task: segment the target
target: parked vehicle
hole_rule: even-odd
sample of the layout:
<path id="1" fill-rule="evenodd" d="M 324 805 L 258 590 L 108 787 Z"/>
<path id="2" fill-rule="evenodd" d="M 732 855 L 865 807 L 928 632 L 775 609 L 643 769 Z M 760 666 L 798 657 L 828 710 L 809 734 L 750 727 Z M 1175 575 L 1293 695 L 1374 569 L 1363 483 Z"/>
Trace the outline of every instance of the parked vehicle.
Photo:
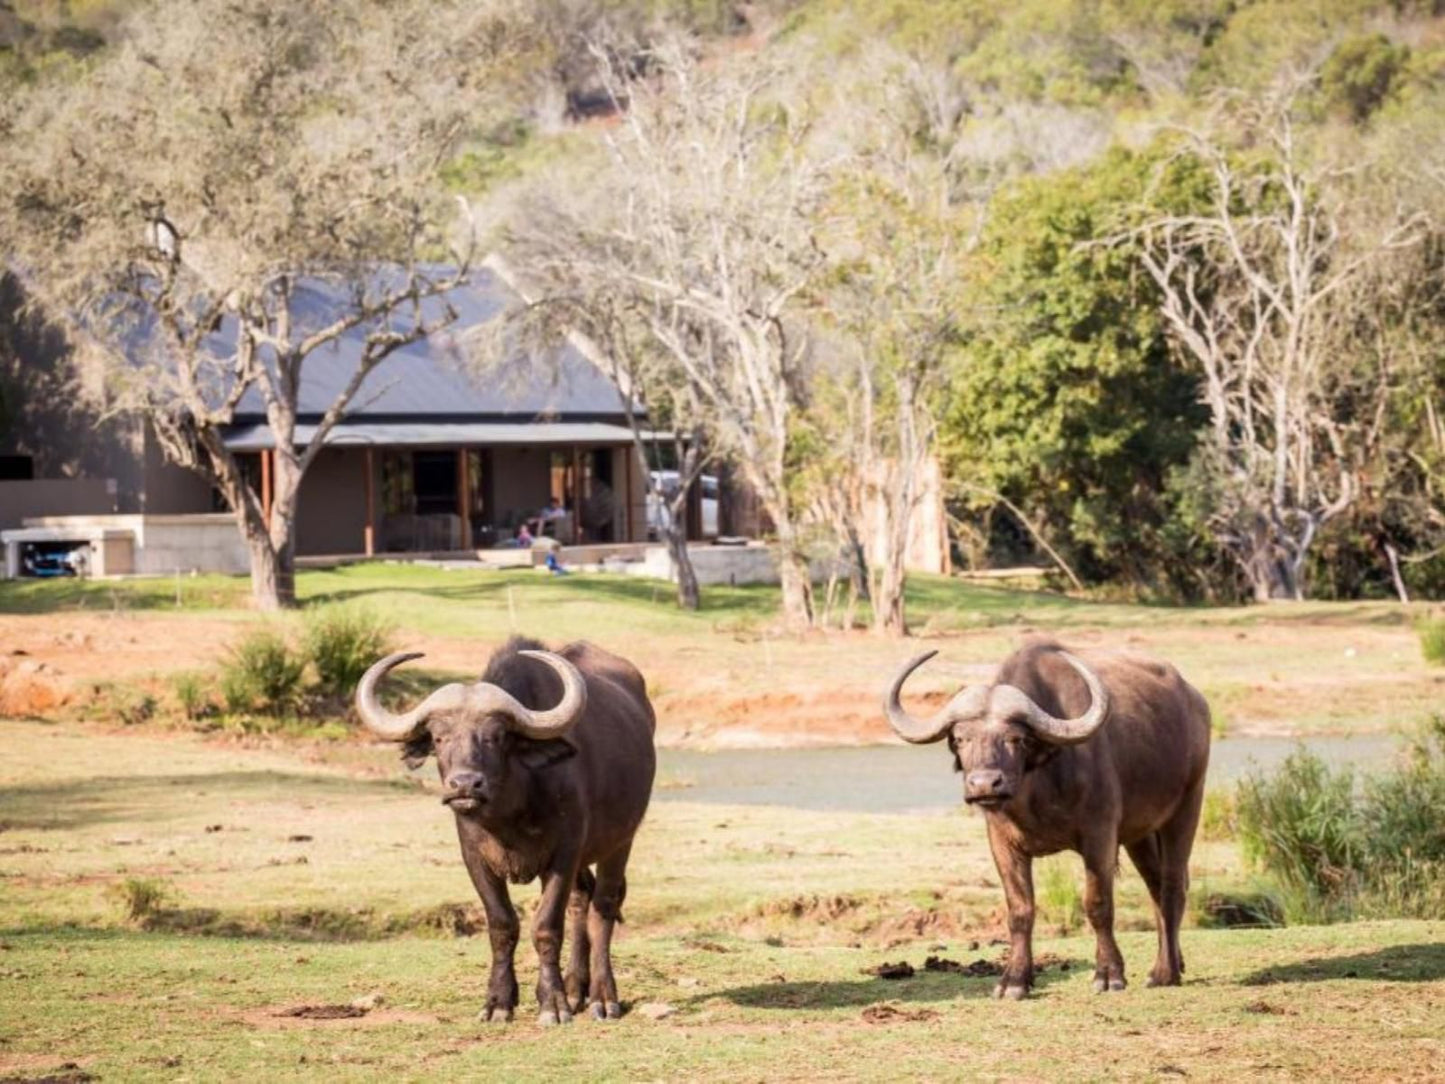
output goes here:
<path id="1" fill-rule="evenodd" d="M 23 547 L 20 560 L 21 576 L 47 578 L 85 575 L 88 561 L 88 546 L 84 544 L 64 543 L 30 543 Z"/>
<path id="2" fill-rule="evenodd" d="M 679 483 L 678 472 L 674 470 L 651 471 L 653 486 L 647 494 L 647 522 L 649 539 L 658 539 L 668 524 L 669 513 L 666 504 L 656 496 L 655 489 L 660 489 L 668 502 L 677 494 Z M 699 477 L 701 512 L 701 533 L 703 538 L 716 538 L 719 532 L 720 485 L 717 476 L 704 474 Z"/>

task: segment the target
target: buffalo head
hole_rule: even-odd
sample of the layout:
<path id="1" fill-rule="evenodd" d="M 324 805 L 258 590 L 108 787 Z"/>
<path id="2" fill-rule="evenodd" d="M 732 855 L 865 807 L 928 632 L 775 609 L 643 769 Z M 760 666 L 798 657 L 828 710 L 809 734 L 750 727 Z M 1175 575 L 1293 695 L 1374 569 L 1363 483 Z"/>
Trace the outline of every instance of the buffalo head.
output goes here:
<path id="1" fill-rule="evenodd" d="M 444 792 L 443 802 L 459 813 L 481 811 L 505 815 L 524 801 L 522 774 L 526 770 L 571 756 L 576 751 L 569 734 L 585 710 L 588 690 L 578 669 L 560 655 L 545 651 L 518 652 L 548 665 L 560 676 L 563 691 L 560 703 L 548 710 L 529 709 L 501 687 L 486 682 L 448 684 L 436 690 L 410 711 L 397 716 L 380 705 L 375 694 L 378 682 L 395 666 L 423 656 L 419 653 L 394 653 L 373 664 L 358 684 L 355 701 L 359 718 L 371 731 L 388 740 L 405 743 L 408 756 L 414 759 L 435 752 Z"/>
<path id="2" fill-rule="evenodd" d="M 1098 676 L 1080 660 L 1065 652 L 1058 653 L 1083 679 L 1091 694 L 1090 708 L 1076 719 L 1060 719 L 1043 710 L 1031 697 L 1013 685 L 970 686 L 960 690 L 939 711 L 927 718 L 919 719 L 904 711 L 899 696 L 908 676 L 937 653 L 932 651 L 919 655 L 901 669 L 885 697 L 885 711 L 894 731 L 911 744 L 931 743 L 947 738 L 965 782 L 965 802 L 988 807 L 1001 806 L 1013 797 L 1025 772 L 1047 759 L 1057 747 L 1085 742 L 1103 723 L 1109 710 L 1109 696 Z"/>

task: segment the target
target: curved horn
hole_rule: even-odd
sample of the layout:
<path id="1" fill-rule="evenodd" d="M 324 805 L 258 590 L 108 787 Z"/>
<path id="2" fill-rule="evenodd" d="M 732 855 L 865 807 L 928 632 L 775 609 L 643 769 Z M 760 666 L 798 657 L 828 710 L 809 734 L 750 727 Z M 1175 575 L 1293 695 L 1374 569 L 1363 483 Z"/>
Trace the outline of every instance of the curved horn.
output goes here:
<path id="1" fill-rule="evenodd" d="M 526 650 L 518 653 L 549 665 L 563 681 L 563 697 L 556 706 L 546 711 L 530 710 L 518 704 L 515 711 L 511 712 L 514 729 L 530 738 L 546 740 L 566 737 L 580 718 L 587 705 L 587 687 L 581 674 L 573 664 L 559 655 L 548 651 Z"/>
<path id="2" fill-rule="evenodd" d="M 937 712 L 923 720 L 910 715 L 902 706 L 900 698 L 903 685 L 912 673 L 937 654 L 936 650 L 918 655 L 903 667 L 894 679 L 884 699 L 884 709 L 890 724 L 895 732 L 906 741 L 915 744 L 925 744 L 935 742 L 943 738 L 953 721 L 953 699 Z"/>
<path id="3" fill-rule="evenodd" d="M 1026 724 L 1042 739 L 1052 744 L 1069 745 L 1081 743 L 1093 735 L 1106 719 L 1110 704 L 1109 695 L 1098 675 L 1080 660 L 1065 651 L 1058 654 L 1082 677 L 1091 695 L 1091 707 L 1082 715 L 1073 719 L 1059 719 L 1045 711 L 1027 695 L 1020 692 Z"/>
<path id="4" fill-rule="evenodd" d="M 425 726 L 430 715 L 443 706 L 454 703 L 465 694 L 464 687 L 456 684 L 448 685 L 436 690 L 411 711 L 397 716 L 381 706 L 376 695 L 376 686 L 387 673 L 400 664 L 423 657 L 423 653 L 394 653 L 383 658 L 369 668 L 358 684 L 355 697 L 355 704 L 358 715 L 365 726 L 380 737 L 392 741 L 407 741 L 417 735 Z"/>

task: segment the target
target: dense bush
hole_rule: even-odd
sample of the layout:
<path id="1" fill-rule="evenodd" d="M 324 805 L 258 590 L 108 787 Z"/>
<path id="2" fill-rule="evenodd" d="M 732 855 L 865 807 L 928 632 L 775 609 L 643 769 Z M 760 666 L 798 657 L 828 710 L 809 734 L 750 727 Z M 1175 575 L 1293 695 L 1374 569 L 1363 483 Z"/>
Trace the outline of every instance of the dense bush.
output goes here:
<path id="1" fill-rule="evenodd" d="M 358 608 L 334 607 L 316 611 L 308 620 L 304 643 L 305 656 L 315 669 L 319 692 L 333 700 L 348 698 L 369 666 L 392 649 L 393 626 L 370 611 Z"/>
<path id="2" fill-rule="evenodd" d="M 230 649 L 221 669 L 221 692 L 228 711 L 239 714 L 250 713 L 280 714 L 295 710 L 301 699 L 306 662 L 305 657 L 294 651 L 279 633 L 270 629 L 261 629 L 250 633 Z"/>
<path id="3" fill-rule="evenodd" d="M 1401 763 L 1384 773 L 1364 777 L 1358 786 L 1352 769 L 1333 770 L 1308 751 L 1295 752 L 1273 776 L 1254 774 L 1239 782 L 1236 799 L 1238 832 L 1247 858 L 1280 884 L 1291 920 L 1315 921 L 1369 915 L 1440 916 L 1445 908 L 1445 717 L 1438 717 L 1413 741 Z"/>

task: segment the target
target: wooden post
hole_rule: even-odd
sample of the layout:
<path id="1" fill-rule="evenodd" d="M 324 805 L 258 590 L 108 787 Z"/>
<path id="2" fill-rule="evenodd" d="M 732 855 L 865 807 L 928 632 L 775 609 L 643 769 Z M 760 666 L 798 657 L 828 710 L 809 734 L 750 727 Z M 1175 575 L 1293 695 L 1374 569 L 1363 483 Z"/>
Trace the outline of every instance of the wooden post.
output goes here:
<path id="1" fill-rule="evenodd" d="M 630 543 L 634 541 L 633 478 L 638 466 L 635 447 L 628 445 L 624 457 L 624 473 L 625 525 L 626 535 L 624 541 Z"/>
<path id="2" fill-rule="evenodd" d="M 572 519 L 573 523 L 572 542 L 576 545 L 582 543 L 581 511 L 582 493 L 580 461 L 580 449 L 576 446 L 572 447 L 572 474 L 573 506 Z"/>
<path id="3" fill-rule="evenodd" d="M 472 536 L 470 512 L 469 456 L 465 447 L 457 450 L 457 485 L 458 491 L 457 502 L 461 525 L 462 540 L 461 549 L 472 549 Z"/>
<path id="4" fill-rule="evenodd" d="M 369 445 L 365 449 L 365 481 L 364 485 L 366 513 L 364 532 L 364 554 L 369 557 L 375 555 L 375 465 L 373 448 Z"/>
<path id="5" fill-rule="evenodd" d="M 273 501 L 273 473 L 274 449 L 263 449 L 260 454 L 261 478 L 261 498 L 264 521 L 269 530 L 271 522 L 271 512 Z"/>

